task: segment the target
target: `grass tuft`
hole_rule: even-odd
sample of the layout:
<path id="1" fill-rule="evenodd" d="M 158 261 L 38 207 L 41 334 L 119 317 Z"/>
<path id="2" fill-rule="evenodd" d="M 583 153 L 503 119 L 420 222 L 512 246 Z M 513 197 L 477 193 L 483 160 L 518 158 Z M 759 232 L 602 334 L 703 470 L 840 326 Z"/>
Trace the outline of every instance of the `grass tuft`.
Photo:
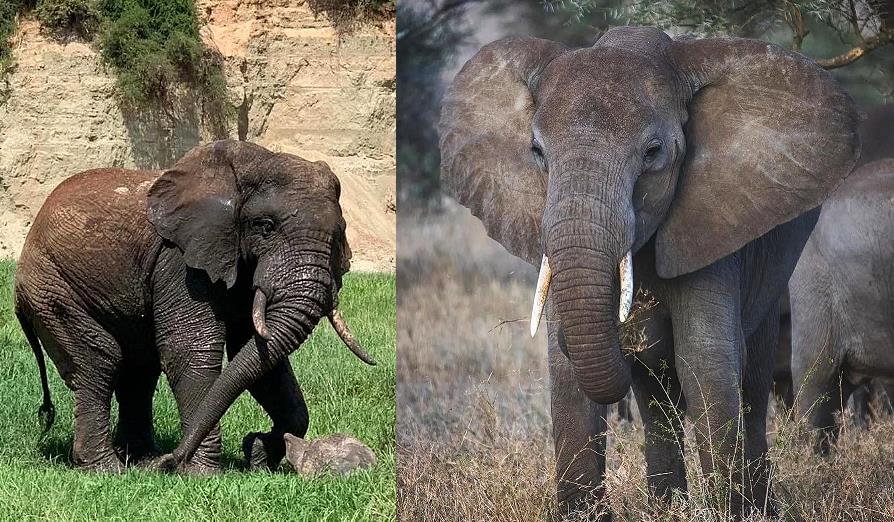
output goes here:
<path id="1" fill-rule="evenodd" d="M 347 274 L 341 296 L 341 310 L 360 340 L 379 363 L 375 368 L 361 364 L 342 344 L 328 323 L 319 327 L 291 359 L 310 409 L 309 439 L 340 431 L 356 437 L 372 447 L 379 461 L 378 467 L 343 478 L 326 477 L 303 479 L 283 468 L 275 473 L 240 471 L 242 437 L 250 431 L 269 431 L 271 421 L 246 392 L 237 401 L 222 420 L 226 473 L 208 478 L 158 474 L 135 469 L 118 476 L 87 473 L 72 468 L 69 462 L 72 443 L 72 397 L 52 366 L 48 370 L 57 416 L 55 426 L 43 437 L 36 412 L 41 400 L 39 375 L 34 358 L 14 316 L 12 306 L 12 281 L 15 268 L 13 261 L 0 261 L 0 347 L 4 361 L 0 368 L 0 498 L 0 520 L 188 520 L 192 522 L 210 520 L 386 520 L 395 518 L 395 304 L 394 276 L 385 274 Z M 161 378 L 154 403 L 156 436 L 163 450 L 173 450 L 180 438 L 178 411 L 168 385 Z"/>

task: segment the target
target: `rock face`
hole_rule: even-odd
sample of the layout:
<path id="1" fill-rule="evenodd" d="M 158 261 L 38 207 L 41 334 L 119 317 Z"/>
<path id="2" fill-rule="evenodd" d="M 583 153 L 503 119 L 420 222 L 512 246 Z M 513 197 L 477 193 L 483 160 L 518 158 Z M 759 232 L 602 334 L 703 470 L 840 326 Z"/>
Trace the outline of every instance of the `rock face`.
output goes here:
<path id="1" fill-rule="evenodd" d="M 371 449 L 358 440 L 343 434 L 334 434 L 309 441 L 287 433 L 284 436 L 286 444 L 286 457 L 297 473 L 310 477 L 323 473 L 330 473 L 340 475 L 346 475 L 358 469 L 367 469 L 375 466 L 377 459 Z"/>
<path id="2" fill-rule="evenodd" d="M 228 137 L 250 140 L 276 151 L 294 153 L 310 160 L 325 160 L 342 181 L 342 204 L 348 225 L 348 238 L 353 251 L 352 270 L 393 270 L 395 242 L 394 188 L 395 182 L 395 97 L 394 22 L 360 25 L 348 34 L 338 34 L 324 12 L 315 14 L 307 3 L 284 0 L 197 0 L 197 9 L 204 24 L 201 37 L 224 56 L 229 95 L 238 112 Z M 204 126 L 201 108 L 186 101 L 172 111 L 126 111 L 118 104 L 114 75 L 105 69 L 95 48 L 83 42 L 59 42 L 42 34 L 36 21 L 22 20 L 13 41 L 16 68 L 0 86 L 0 258 L 18 256 L 30 223 L 51 189 L 74 172 L 99 167 L 163 169 L 195 145 L 224 135 L 214 135 Z"/>

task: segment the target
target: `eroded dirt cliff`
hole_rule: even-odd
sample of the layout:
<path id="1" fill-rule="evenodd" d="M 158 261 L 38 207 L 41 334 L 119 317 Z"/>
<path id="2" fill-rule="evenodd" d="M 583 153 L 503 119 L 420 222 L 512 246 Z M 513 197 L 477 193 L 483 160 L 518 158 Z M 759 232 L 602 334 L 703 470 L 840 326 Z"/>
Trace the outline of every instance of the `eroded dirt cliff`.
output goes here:
<path id="1" fill-rule="evenodd" d="M 394 266 L 395 233 L 394 196 L 395 100 L 394 21 L 356 25 L 350 33 L 339 34 L 324 12 L 315 13 L 308 3 L 283 0 L 197 0 L 199 15 L 205 23 L 201 37 L 224 56 L 229 95 L 237 111 L 229 135 L 256 142 L 273 150 L 294 153 L 311 160 L 326 160 L 342 181 L 342 201 L 354 257 L 354 270 L 392 270 Z M 163 169 L 196 144 L 215 138 L 204 125 L 201 108 L 187 100 L 175 108 L 135 111 L 123 110 L 117 99 L 114 75 L 103 66 L 95 48 L 80 41 L 62 42 L 42 34 L 36 21 L 22 20 L 13 41 L 16 67 L 0 87 L 0 216 L 0 257 L 18 257 L 31 221 L 50 191 L 70 174 L 90 168 L 112 166 Z"/>

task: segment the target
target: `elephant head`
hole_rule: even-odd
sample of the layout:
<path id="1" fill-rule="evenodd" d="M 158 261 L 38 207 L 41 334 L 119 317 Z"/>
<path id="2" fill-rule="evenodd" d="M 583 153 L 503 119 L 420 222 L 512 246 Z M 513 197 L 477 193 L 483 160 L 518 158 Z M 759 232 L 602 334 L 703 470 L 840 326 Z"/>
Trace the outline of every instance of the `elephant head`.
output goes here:
<path id="1" fill-rule="evenodd" d="M 591 400 L 603 403 L 617 402 L 630 386 L 630 370 L 620 350 L 617 326 L 627 315 L 633 293 L 632 254 L 654 237 L 657 275 L 668 279 L 696 271 L 734 252 L 771 229 L 820 204 L 850 171 L 859 149 L 854 103 L 826 72 L 802 56 L 764 42 L 733 38 L 673 40 L 657 29 L 624 27 L 610 30 L 591 48 L 569 49 L 556 42 L 533 38 L 509 38 L 485 46 L 460 70 L 445 97 L 439 126 L 442 180 L 446 189 L 483 221 L 488 233 L 511 253 L 542 269 L 531 322 L 534 331 L 548 288 L 579 385 Z"/>
<path id="2" fill-rule="evenodd" d="M 311 162 L 290 154 L 276 153 L 250 143 L 226 140 L 195 148 L 157 179 L 148 192 L 148 218 L 160 236 L 178 246 L 188 267 L 205 270 L 212 282 L 222 282 L 230 289 L 239 278 L 249 278 L 254 289 L 252 313 L 257 349 L 239 351 L 203 400 L 201 427 L 186 436 L 185 449 L 179 460 L 187 459 L 239 394 L 300 346 L 323 316 L 327 316 L 346 345 L 364 362 L 375 364 L 356 341 L 338 312 L 337 302 L 343 274 L 349 270 L 351 253 L 345 238 L 345 223 L 339 202 L 340 182 L 325 162 Z"/>

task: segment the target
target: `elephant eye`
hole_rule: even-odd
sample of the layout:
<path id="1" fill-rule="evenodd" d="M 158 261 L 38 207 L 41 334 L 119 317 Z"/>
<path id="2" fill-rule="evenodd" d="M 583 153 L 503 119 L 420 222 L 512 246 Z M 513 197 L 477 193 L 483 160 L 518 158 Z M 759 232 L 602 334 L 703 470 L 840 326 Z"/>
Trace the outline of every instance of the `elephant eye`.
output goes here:
<path id="1" fill-rule="evenodd" d="M 539 161 L 543 162 L 543 153 L 542 148 L 540 144 L 537 139 L 532 137 L 531 146 L 531 151 Z"/>
<path id="2" fill-rule="evenodd" d="M 650 164 L 658 157 L 662 150 L 662 143 L 658 140 L 653 140 L 647 147 L 643 155 L 643 160 L 646 165 Z"/>
<path id="3" fill-rule="evenodd" d="M 274 228 L 274 224 L 272 220 L 265 218 L 257 219 L 254 223 L 254 229 L 265 237 L 269 236 L 273 232 Z"/>

